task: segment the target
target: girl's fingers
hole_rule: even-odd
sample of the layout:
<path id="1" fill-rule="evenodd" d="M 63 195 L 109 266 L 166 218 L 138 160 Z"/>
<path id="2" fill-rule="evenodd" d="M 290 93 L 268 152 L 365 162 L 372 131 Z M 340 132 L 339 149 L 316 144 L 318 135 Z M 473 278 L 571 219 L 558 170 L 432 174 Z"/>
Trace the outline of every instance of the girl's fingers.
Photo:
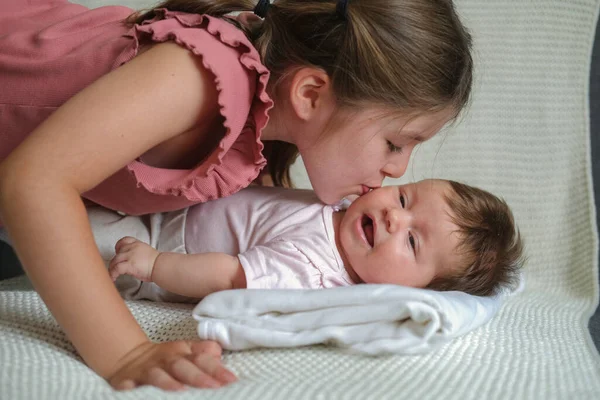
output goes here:
<path id="1" fill-rule="evenodd" d="M 225 384 L 228 384 L 236 382 L 238 380 L 236 376 L 230 371 L 223 366 L 222 365 L 218 365 L 216 369 L 213 372 L 212 376 L 217 380 Z"/>
<path id="2" fill-rule="evenodd" d="M 135 382 L 133 380 L 129 379 L 128 379 L 121 382 L 114 386 L 115 389 L 118 390 L 130 390 L 135 388 L 136 386 Z"/>
<path id="3" fill-rule="evenodd" d="M 222 348 L 217 342 L 213 341 L 206 341 L 194 340 L 189 342 L 190 347 L 191 351 L 194 355 L 204 353 L 208 354 L 214 357 L 215 359 L 220 360 L 222 355 Z"/>
<path id="4" fill-rule="evenodd" d="M 129 359 L 109 380 L 110 384 L 117 390 L 127 390 L 144 385 L 152 385 L 165 390 L 180 390 L 185 389 L 186 385 L 191 387 L 212 388 L 220 387 L 237 380 L 234 375 L 223 367 L 219 356 L 222 348 L 216 343 L 208 341 L 193 341 L 192 340 L 160 343 L 149 343 L 142 348 L 143 352 L 135 353 L 133 358 Z"/>
<path id="5" fill-rule="evenodd" d="M 223 383 L 224 384 L 230 384 L 235 382 L 238 380 L 236 376 L 230 371 L 221 365 L 218 365 L 216 369 L 212 372 L 212 377 L 218 381 Z"/>
<path id="6" fill-rule="evenodd" d="M 231 372 L 221 365 L 220 360 L 216 360 L 213 355 L 207 354 L 197 354 L 192 356 L 192 362 L 199 368 L 207 374 L 218 381 L 222 384 L 228 384 L 237 381 L 237 377 Z"/>
<path id="7" fill-rule="evenodd" d="M 198 340 L 189 342 L 193 355 L 191 356 L 193 362 L 207 373 L 220 382 L 224 384 L 228 384 L 237 381 L 237 377 L 230 371 L 224 367 L 221 362 L 222 350 L 221 346 L 216 341 L 196 341 Z M 204 362 L 203 356 L 212 357 L 217 363 L 210 363 Z"/>
<path id="8" fill-rule="evenodd" d="M 171 375 L 161 368 L 157 367 L 152 367 L 146 375 L 146 381 L 142 383 L 147 385 L 151 385 L 155 386 L 164 390 L 171 391 L 184 390 L 185 386 L 180 382 L 173 378 Z"/>
<path id="9" fill-rule="evenodd" d="M 223 383 L 212 377 L 186 358 L 180 358 L 171 364 L 168 371 L 176 380 L 186 385 L 199 388 L 216 388 L 221 387 Z M 207 361 L 211 357 L 206 354 Z"/>

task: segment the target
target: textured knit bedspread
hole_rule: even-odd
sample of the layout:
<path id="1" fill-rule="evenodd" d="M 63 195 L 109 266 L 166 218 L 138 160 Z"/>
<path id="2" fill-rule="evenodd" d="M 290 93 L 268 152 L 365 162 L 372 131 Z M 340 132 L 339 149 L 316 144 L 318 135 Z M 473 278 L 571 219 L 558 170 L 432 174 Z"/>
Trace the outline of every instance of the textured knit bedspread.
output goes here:
<path id="1" fill-rule="evenodd" d="M 513 208 L 526 243 L 525 290 L 509 299 L 489 323 L 431 353 L 423 355 L 369 357 L 345 353 L 334 347 L 317 346 L 288 349 L 263 349 L 225 353 L 224 363 L 240 377 L 237 383 L 219 390 L 191 390 L 181 393 L 166 393 L 148 386 L 129 392 L 113 392 L 109 385 L 87 368 L 25 278 L 0 282 L 0 399 L 287 399 L 600 399 L 600 359 L 587 330 L 588 320 L 598 302 L 598 249 L 591 179 L 588 96 L 591 51 L 600 0 L 456 0 L 457 7 L 474 36 L 476 69 L 475 91 L 471 107 L 458 124 L 416 150 L 411 167 L 402 181 L 433 177 L 452 178 L 483 187 L 504 197 Z M 192 317 L 192 305 L 139 302 L 127 303 L 151 339 L 161 341 L 196 337 L 196 322 Z M 307 180 L 299 161 L 293 174 L 298 185 L 306 188 Z M 151 0 L 122 0 L 123 4 L 138 8 L 151 4 Z M 109 4 L 109 0 L 82 0 L 91 7 Z"/>

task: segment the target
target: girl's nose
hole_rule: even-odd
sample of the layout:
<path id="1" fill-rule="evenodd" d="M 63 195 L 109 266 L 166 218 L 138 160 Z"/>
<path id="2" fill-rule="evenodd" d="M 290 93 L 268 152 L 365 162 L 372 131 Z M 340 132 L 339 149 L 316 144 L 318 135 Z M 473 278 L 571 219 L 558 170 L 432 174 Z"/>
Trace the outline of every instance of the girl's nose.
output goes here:
<path id="1" fill-rule="evenodd" d="M 384 176 L 392 178 L 400 178 L 406 171 L 412 150 L 412 147 L 410 150 L 406 150 L 403 154 L 394 157 L 394 160 L 387 163 L 384 166 L 381 170 Z"/>

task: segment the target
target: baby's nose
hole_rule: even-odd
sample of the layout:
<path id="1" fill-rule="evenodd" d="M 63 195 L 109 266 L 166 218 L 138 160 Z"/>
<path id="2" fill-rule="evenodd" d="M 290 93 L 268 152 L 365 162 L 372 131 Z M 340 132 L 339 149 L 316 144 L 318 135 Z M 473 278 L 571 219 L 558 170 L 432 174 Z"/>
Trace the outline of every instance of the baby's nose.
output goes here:
<path id="1" fill-rule="evenodd" d="M 386 217 L 387 228 L 390 233 L 395 232 L 409 225 L 410 225 L 411 218 L 410 213 L 403 209 L 399 208 L 392 208 L 387 210 Z"/>

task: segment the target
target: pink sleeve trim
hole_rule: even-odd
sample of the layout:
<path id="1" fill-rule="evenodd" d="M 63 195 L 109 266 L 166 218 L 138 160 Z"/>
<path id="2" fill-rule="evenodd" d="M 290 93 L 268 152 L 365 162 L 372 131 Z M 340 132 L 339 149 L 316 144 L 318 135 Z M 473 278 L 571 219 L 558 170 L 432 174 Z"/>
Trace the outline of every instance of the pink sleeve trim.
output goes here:
<path id="1" fill-rule="evenodd" d="M 264 146 L 260 138 L 261 131 L 268 122 L 268 111 L 274 104 L 266 92 L 269 72 L 261 62 L 259 54 L 244 34 L 237 28 L 224 20 L 204 15 L 178 13 L 162 9 L 156 18 L 135 26 L 130 33 L 135 41 L 132 48 L 136 53 L 141 39 L 149 39 L 156 42 L 174 41 L 201 58 L 204 67 L 214 75 L 221 115 L 224 119 L 225 135 L 213 153 L 192 170 L 174 170 L 152 167 L 138 161 L 131 162 L 126 168 L 134 175 L 138 185 L 155 194 L 164 195 L 183 196 L 192 202 L 203 202 L 232 194 L 249 185 L 259 174 L 266 164 L 262 151 Z"/>

